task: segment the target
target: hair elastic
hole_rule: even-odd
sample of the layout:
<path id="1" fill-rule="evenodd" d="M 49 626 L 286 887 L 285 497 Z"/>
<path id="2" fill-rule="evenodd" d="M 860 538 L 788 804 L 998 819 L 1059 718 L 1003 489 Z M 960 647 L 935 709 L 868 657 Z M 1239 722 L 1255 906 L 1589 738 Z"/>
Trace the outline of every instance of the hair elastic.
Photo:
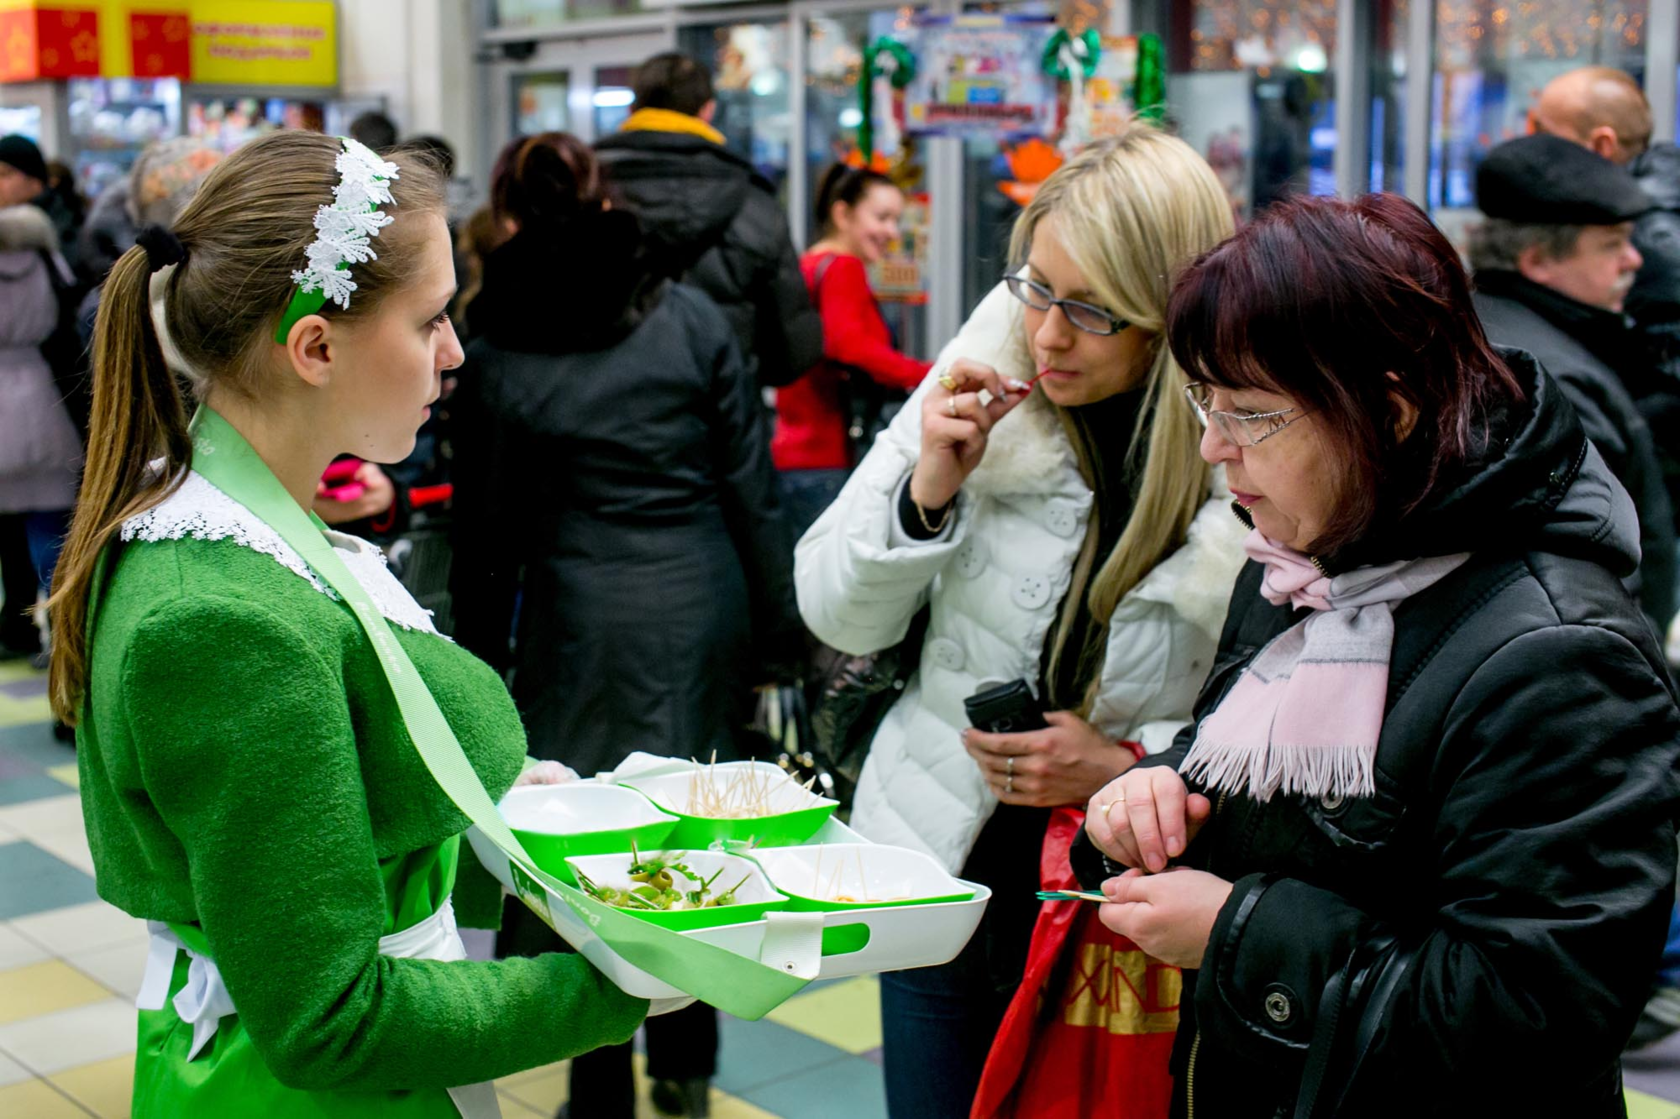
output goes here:
<path id="1" fill-rule="evenodd" d="M 150 273 L 155 273 L 166 266 L 183 263 L 187 257 L 187 250 L 174 232 L 164 226 L 153 224 L 142 228 L 135 242 L 146 251 Z"/>

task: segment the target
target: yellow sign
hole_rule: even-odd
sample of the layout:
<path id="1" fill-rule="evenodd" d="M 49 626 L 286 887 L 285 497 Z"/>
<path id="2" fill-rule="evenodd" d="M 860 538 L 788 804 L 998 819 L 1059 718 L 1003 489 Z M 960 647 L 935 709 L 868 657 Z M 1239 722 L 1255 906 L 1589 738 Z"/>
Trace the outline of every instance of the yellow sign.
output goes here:
<path id="1" fill-rule="evenodd" d="M 242 87 L 334 87 L 338 81 L 337 7 L 329 0 L 0 0 L 0 46 L 24 56 L 8 67 L 8 56 L 0 55 L 0 80 L 83 76 L 156 78 L 173 77 L 197 83 Z"/>
<path id="2" fill-rule="evenodd" d="M 333 86 L 339 81 L 335 6 L 329 2 L 299 2 L 295 0 L 269 0 L 260 3 L 237 0 L 193 0 L 187 5 L 191 19 L 191 77 L 195 83 L 234 85 Z"/>

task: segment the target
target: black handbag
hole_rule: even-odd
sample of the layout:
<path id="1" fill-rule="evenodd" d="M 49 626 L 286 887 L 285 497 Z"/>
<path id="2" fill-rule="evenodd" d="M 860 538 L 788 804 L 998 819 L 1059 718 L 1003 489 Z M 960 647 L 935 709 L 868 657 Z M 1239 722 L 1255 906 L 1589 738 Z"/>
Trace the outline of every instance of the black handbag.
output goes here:
<path id="1" fill-rule="evenodd" d="M 875 653 L 857 656 L 838 653 L 819 675 L 820 689 L 810 716 L 816 748 L 834 772 L 855 787 L 875 735 L 889 709 L 903 693 L 918 667 L 931 611 L 925 604 L 916 612 L 901 643 Z"/>

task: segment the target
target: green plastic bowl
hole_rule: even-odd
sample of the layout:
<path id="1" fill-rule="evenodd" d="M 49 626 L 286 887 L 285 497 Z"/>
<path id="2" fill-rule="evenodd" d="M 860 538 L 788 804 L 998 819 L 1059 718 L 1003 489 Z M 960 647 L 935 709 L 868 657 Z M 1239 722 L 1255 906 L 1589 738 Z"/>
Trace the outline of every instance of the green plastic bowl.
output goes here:
<path id="1" fill-rule="evenodd" d="M 973 897 L 973 892 L 951 876 L 931 856 L 910 849 L 872 844 L 828 844 L 781 848 L 755 852 L 753 856 L 766 873 L 772 885 L 790 899 L 790 911 L 833 912 L 966 901 Z M 880 900 L 836 900 L 835 894 Z"/>
<path id="2" fill-rule="evenodd" d="M 623 784 L 647 796 L 659 808 L 675 816 L 679 822 L 666 842 L 672 849 L 705 850 L 719 840 L 744 843 L 763 848 L 805 843 L 825 824 L 839 806 L 836 802 L 807 791 L 778 766 L 762 762 L 740 762 L 695 767 L 680 772 L 624 779 Z M 687 813 L 693 782 L 713 779 L 722 786 L 753 771 L 770 785 L 771 791 L 767 799 L 771 814 L 749 818 L 711 818 Z"/>
<path id="3" fill-rule="evenodd" d="M 697 910 L 659 911 L 620 907 L 617 911 L 665 928 L 679 931 L 745 923 L 758 920 L 768 912 L 787 908 L 790 901 L 773 887 L 757 864 L 743 857 L 708 851 L 685 851 L 681 860 L 697 873 L 707 877 L 722 869 L 716 885 L 726 889 L 745 878 L 749 879 L 737 892 L 738 904 Z M 630 855 L 625 853 L 572 858 L 568 861 L 597 885 L 625 889 L 632 885 L 629 877 Z M 644 856 L 658 851 L 643 848 Z M 670 849 L 675 854 L 681 849 Z"/>
<path id="4" fill-rule="evenodd" d="M 654 852 L 666 845 L 679 820 L 660 810 L 646 797 L 625 788 L 593 782 L 524 786 L 510 790 L 499 806 L 505 820 L 538 866 L 569 884 L 577 885 L 567 861 L 569 857 L 628 852 L 633 848 Z"/>

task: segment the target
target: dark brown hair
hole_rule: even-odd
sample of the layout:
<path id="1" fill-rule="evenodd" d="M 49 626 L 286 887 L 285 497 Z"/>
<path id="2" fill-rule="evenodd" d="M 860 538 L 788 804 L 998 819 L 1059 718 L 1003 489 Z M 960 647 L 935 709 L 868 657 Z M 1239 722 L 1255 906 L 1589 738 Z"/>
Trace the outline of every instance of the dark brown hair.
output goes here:
<path id="1" fill-rule="evenodd" d="M 246 143 L 211 171 L 172 229 L 188 255 L 167 278 L 163 299 L 169 335 L 188 369 L 193 397 L 201 398 L 210 387 L 260 399 L 273 372 L 276 328 L 293 292 L 292 273 L 306 262 L 317 209 L 333 202 L 341 140 L 316 133 L 287 130 Z M 93 401 L 85 469 L 69 535 L 55 573 L 51 610 L 53 643 L 49 685 L 54 713 L 68 725 L 77 721 L 89 674 L 87 607 L 98 557 L 123 522 L 154 506 L 180 485 L 190 464 L 189 401 L 175 373 L 166 366 L 148 308 L 152 271 L 145 248 L 134 247 L 118 260 L 104 286 L 93 338 Z M 347 310 L 329 303 L 321 313 L 339 322 L 368 318 L 413 276 L 423 246 L 415 216 L 444 209 L 443 185 L 428 164 L 400 153 L 390 157 L 401 173 L 393 185 L 392 223 L 374 242 L 377 259 L 352 266 L 357 288 Z"/>
<path id="2" fill-rule="evenodd" d="M 1501 404 L 1522 398 L 1521 388 L 1488 341 L 1470 300 L 1469 283 L 1455 250 L 1422 210 L 1397 194 L 1370 194 L 1353 201 L 1305 196 L 1277 203 L 1237 234 L 1198 259 L 1179 279 L 1168 302 L 1168 344 L 1191 380 L 1229 388 L 1248 387 L 1283 394 L 1317 415 L 1342 460 L 1338 513 L 1310 548 L 1316 554 L 1331 555 L 1361 538 L 1379 515 L 1404 516 L 1428 497 L 1444 470 L 1473 458 L 1486 444 L 1490 413 Z M 1417 410 L 1418 420 L 1402 442 L 1397 435 L 1401 399 Z"/>
<path id="3" fill-rule="evenodd" d="M 700 62 L 682 52 L 665 52 L 650 57 L 636 68 L 632 78 L 633 110 L 662 109 L 694 116 L 715 96 L 711 75 Z"/>
<path id="4" fill-rule="evenodd" d="M 600 210 L 605 197 L 599 164 L 589 146 L 566 132 L 545 132 L 517 140 L 505 147 L 492 171 L 491 204 L 497 219 L 511 219 L 522 228 L 565 223 L 580 214 Z"/>
<path id="5" fill-rule="evenodd" d="M 855 208 L 873 186 L 879 185 L 899 189 L 888 176 L 872 169 L 852 166 L 838 162 L 827 169 L 819 182 L 814 209 L 814 216 L 820 236 L 825 236 L 834 231 L 833 210 L 838 203 Z"/>

